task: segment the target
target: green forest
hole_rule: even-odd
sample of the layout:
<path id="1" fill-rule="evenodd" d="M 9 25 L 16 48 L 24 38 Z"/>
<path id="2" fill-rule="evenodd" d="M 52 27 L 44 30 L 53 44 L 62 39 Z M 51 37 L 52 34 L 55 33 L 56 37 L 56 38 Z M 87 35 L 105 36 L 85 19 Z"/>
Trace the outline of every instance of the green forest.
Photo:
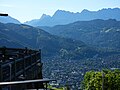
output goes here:
<path id="1" fill-rule="evenodd" d="M 83 90 L 120 90 L 120 70 L 114 69 L 116 70 L 105 70 L 99 71 L 95 72 L 97 71 L 92 71 L 86 72 L 85 76 L 84 77 L 82 89 L 83 87 Z"/>

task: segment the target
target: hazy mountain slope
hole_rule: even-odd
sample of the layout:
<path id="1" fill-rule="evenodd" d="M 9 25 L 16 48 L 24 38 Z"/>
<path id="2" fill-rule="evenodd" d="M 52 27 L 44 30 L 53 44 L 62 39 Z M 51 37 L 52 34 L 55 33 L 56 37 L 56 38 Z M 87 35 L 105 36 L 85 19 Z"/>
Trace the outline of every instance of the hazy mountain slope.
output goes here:
<path id="1" fill-rule="evenodd" d="M 0 31 L 0 47 L 6 46 L 12 48 L 19 48 L 17 47 L 21 48 L 25 47 L 19 43 L 20 42 L 14 41 L 9 37 L 4 34 L 3 35 Z"/>
<path id="2" fill-rule="evenodd" d="M 7 47 L 11 45 L 11 47 L 14 47 L 14 43 L 16 43 L 15 46 L 15 48 L 18 43 L 20 45 L 16 47 L 22 47 L 20 46 L 28 47 L 32 49 L 42 49 L 43 58 L 44 57 L 60 57 L 66 59 L 70 59 L 77 60 L 85 58 L 92 58 L 97 55 L 98 57 L 102 57 L 102 58 L 106 57 L 110 55 L 119 54 L 119 52 L 118 51 L 104 50 L 106 51 L 102 50 L 104 49 L 100 50 L 96 48 L 89 47 L 82 42 L 80 41 L 69 39 L 67 39 L 52 35 L 40 29 L 32 27 L 27 25 L 9 24 L 4 24 L 0 23 L 0 32 L 1 36 L 0 38 L 4 38 L 0 40 L 0 42 L 1 46 L 5 46 Z M 10 41 L 10 44 L 7 42 L 8 41 Z M 8 43 L 6 45 L 5 41 L 6 42 Z"/>
<path id="3" fill-rule="evenodd" d="M 73 23 L 65 25 L 60 25 L 52 27 L 39 27 L 45 30 L 54 35 L 62 36 L 63 37 L 67 38 L 71 38 L 75 40 L 80 40 L 84 42 L 88 45 L 90 45 L 109 48 L 119 48 L 120 50 L 120 21 L 117 21 L 113 19 L 106 20 L 102 20 L 98 19 L 97 20 L 87 21 L 80 21 Z"/>
<path id="4" fill-rule="evenodd" d="M 120 20 L 120 16 L 119 18 L 120 13 L 120 9 L 118 8 L 112 8 L 114 9 L 109 8 L 108 9 L 104 9 L 97 11 L 89 11 L 85 9 L 86 10 L 84 10 L 80 13 L 75 13 L 67 11 L 61 10 L 57 10 L 52 17 L 48 15 L 43 14 L 43 16 L 39 19 L 37 19 L 25 22 L 25 24 L 31 25 L 34 26 L 47 26 L 62 25 L 72 23 L 76 21 L 86 21 L 96 19 L 104 19 L 102 20 L 113 19 Z"/>
<path id="5" fill-rule="evenodd" d="M 74 41 L 70 39 L 61 38 L 56 36 L 51 35 L 48 33 L 40 29 L 25 25 L 11 24 L 4 24 L 0 23 L 0 35 L 2 32 L 1 38 L 4 37 L 6 37 L 5 40 L 0 40 L 1 47 L 2 46 L 6 46 L 7 47 L 9 43 L 7 44 L 3 42 L 7 41 L 11 41 L 11 43 L 14 42 L 19 43 L 25 47 L 28 47 L 34 49 L 42 49 L 43 54 L 49 56 L 53 56 L 53 55 L 55 56 L 61 53 L 60 50 L 68 50 L 68 52 L 72 52 L 74 50 L 79 46 L 80 47 L 86 47 L 86 45 L 82 42 Z"/>
<path id="6" fill-rule="evenodd" d="M 0 16 L 0 22 L 3 23 L 11 23 L 20 24 L 20 22 L 16 19 L 15 19 L 10 16 Z"/>

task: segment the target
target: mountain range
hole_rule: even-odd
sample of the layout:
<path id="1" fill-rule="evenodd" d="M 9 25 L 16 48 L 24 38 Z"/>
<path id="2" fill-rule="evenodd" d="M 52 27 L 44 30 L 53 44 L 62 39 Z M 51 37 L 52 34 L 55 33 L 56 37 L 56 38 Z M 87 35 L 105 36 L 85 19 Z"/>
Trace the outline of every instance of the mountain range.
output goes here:
<path id="1" fill-rule="evenodd" d="M 81 12 L 74 13 L 69 11 L 61 10 L 57 10 L 54 14 L 53 16 L 48 15 L 44 14 L 42 15 L 40 19 L 34 19 L 30 21 L 25 22 L 24 24 L 30 25 L 33 26 L 49 26 L 62 25 L 72 23 L 78 21 L 87 21 L 97 19 L 101 19 L 105 20 L 110 19 L 115 19 L 119 21 L 120 19 L 119 14 L 120 16 L 120 8 L 112 8 L 114 9 L 109 8 L 107 9 L 103 9 L 96 11 L 90 11 L 86 9 L 85 9 Z M 16 19 L 10 16 L 6 17 L 0 17 L 0 22 L 3 23 L 10 23 L 21 24 L 20 21 L 19 21 Z"/>
<path id="2" fill-rule="evenodd" d="M 119 18 L 120 13 L 120 9 L 118 8 L 112 8 L 114 9 L 109 8 L 107 9 L 103 9 L 96 11 L 91 11 L 84 9 L 82 12 L 78 13 L 80 12 L 75 13 L 67 11 L 61 10 L 57 10 L 54 14 L 53 16 L 48 15 L 44 14 L 42 15 L 40 19 L 34 19 L 30 21 L 25 22 L 25 24 L 27 24 L 33 26 L 49 26 L 62 25 L 72 23 L 78 21 L 87 21 L 97 19 L 104 19 L 102 20 L 113 19 L 120 20 L 120 16 Z"/>
<path id="3" fill-rule="evenodd" d="M 7 17 L 0 17 L 0 28 L 0 46 L 12 47 L 21 48 L 27 47 L 33 49 L 42 49 L 43 55 L 46 57 L 60 57 L 58 56 L 68 59 L 75 59 L 92 58 L 95 56 L 104 57 L 109 56 L 113 54 L 120 54 L 119 49 L 120 51 L 120 21 L 116 20 L 120 20 L 119 13 L 120 15 L 120 10 L 119 8 L 109 9 L 111 8 L 107 9 L 103 9 L 98 11 L 92 11 L 84 10 L 80 13 L 73 13 L 66 11 L 60 10 L 56 11 L 54 15 L 52 17 L 48 15 L 43 14 L 43 15 L 40 20 L 33 20 L 33 22 L 31 26 L 23 24 L 22 24 L 17 20 L 9 16 Z M 56 25 L 58 24 L 66 24 L 64 25 Z M 106 19 L 105 20 L 101 20 L 101 18 Z M 77 21 L 79 20 L 84 20 L 82 21 Z M 33 25 L 35 22 L 37 24 Z M 92 20 L 92 19 L 96 19 L 97 20 Z M 91 21 L 86 21 L 86 20 L 90 20 Z M 33 27 L 34 26 L 39 26 L 37 27 Z M 53 26 L 54 27 L 49 27 L 49 26 Z M 108 18 L 112 18 L 114 19 L 110 19 Z"/>
<path id="4" fill-rule="evenodd" d="M 6 24 L 0 23 L 0 44 L 1 48 L 2 46 L 18 48 L 22 48 L 27 47 L 33 49 L 41 49 L 42 51 L 43 58 L 46 57 L 60 57 L 66 59 L 78 60 L 86 58 L 92 58 L 97 55 L 97 57 L 102 57 L 102 58 L 106 57 L 110 55 L 119 54 L 119 51 L 111 50 L 106 50 L 92 47 L 87 45 L 83 42 L 79 40 L 74 40 L 61 37 L 60 37 L 53 35 L 50 34 L 41 29 L 26 25 L 22 24 L 14 24 L 10 23 Z"/>
<path id="5" fill-rule="evenodd" d="M 53 56 L 60 55 L 60 53 L 63 54 L 65 52 L 71 52 L 77 49 L 78 47 L 87 48 L 87 47 L 84 43 L 80 41 L 76 41 L 71 39 L 67 39 L 59 37 L 52 35 L 51 35 L 48 33 L 38 28 L 35 28 L 27 25 L 19 24 L 14 24 L 10 23 L 6 24 L 0 23 L 0 44 L 1 48 L 2 46 L 18 48 L 22 48 L 27 47 L 33 49 L 42 49 L 42 51 L 43 55 L 49 57 L 49 56 Z"/>
<path id="6" fill-rule="evenodd" d="M 53 35 L 55 35 L 66 38 L 70 38 L 74 40 L 78 40 L 82 41 L 87 45 L 98 47 L 111 48 L 115 48 L 120 49 L 120 21 L 116 21 L 115 19 L 111 19 L 107 20 L 95 19 L 97 20 L 85 21 L 79 21 L 65 25 L 59 25 L 52 27 L 39 27 Z"/>

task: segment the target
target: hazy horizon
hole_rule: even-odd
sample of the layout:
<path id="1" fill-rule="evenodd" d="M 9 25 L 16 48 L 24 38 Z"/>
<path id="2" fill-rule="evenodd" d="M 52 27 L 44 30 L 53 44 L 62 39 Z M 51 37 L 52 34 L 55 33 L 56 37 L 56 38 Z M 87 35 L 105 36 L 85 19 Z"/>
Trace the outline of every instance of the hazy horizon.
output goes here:
<path id="1" fill-rule="evenodd" d="M 72 12 L 77 13 L 75 12 L 80 12 L 85 9 L 89 10 L 90 11 L 96 11 L 100 10 L 104 8 L 119 8 L 120 6 L 120 1 L 118 0 L 108 0 L 110 1 L 102 0 L 101 1 L 95 0 L 91 1 L 83 0 L 85 1 L 75 0 L 64 0 L 66 1 L 62 0 L 58 0 L 60 1 L 54 0 L 50 0 L 52 1 L 46 0 L 33 0 L 35 1 L 29 0 L 23 0 L 25 1 L 21 0 L 18 1 L 14 0 L 0 0 L 0 13 L 7 13 L 12 17 L 13 17 L 23 23 L 24 22 L 29 21 L 33 19 L 38 19 L 44 14 L 52 16 L 58 9 L 61 10 L 69 11 Z"/>

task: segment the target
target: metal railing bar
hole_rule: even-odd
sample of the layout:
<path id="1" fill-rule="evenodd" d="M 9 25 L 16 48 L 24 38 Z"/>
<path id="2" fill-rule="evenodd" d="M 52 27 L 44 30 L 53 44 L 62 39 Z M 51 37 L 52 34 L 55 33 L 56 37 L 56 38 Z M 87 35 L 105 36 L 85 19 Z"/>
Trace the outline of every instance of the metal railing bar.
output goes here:
<path id="1" fill-rule="evenodd" d="M 41 82 L 45 83 L 48 82 L 49 83 L 51 81 L 57 81 L 53 79 L 37 79 L 35 80 L 30 80 L 18 81 L 5 82 L 0 82 L 0 86 L 9 85 L 21 84 L 32 83 Z"/>

